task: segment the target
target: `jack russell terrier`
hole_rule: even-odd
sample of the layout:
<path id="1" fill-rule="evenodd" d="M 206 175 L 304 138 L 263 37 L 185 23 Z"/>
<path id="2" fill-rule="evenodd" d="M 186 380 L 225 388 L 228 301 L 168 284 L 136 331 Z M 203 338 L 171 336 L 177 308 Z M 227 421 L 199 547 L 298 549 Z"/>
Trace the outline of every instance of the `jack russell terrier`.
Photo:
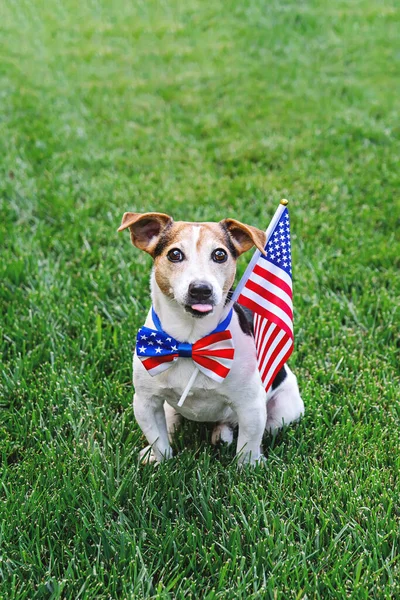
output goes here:
<path id="1" fill-rule="evenodd" d="M 233 219 L 225 219 L 218 223 L 207 222 L 203 223 L 175 222 L 170 216 L 160 213 L 134 213 L 126 212 L 118 231 L 129 228 L 132 243 L 152 256 L 154 263 L 151 275 L 151 291 L 152 305 L 144 326 L 139 332 L 133 363 L 134 403 L 134 414 L 149 444 L 141 453 L 142 461 L 158 463 L 172 457 L 171 438 L 182 417 L 195 421 L 216 423 L 212 435 L 212 443 L 225 442 L 229 444 L 233 441 L 233 430 L 238 425 L 237 455 L 239 464 L 256 464 L 264 459 L 261 447 L 264 430 L 272 432 L 300 418 L 305 411 L 295 376 L 287 365 L 281 368 L 268 392 L 264 391 L 257 365 L 256 350 L 252 330 L 252 314 L 235 303 L 232 311 L 227 304 L 235 276 L 237 257 L 254 245 L 263 253 L 266 237 L 263 231 Z M 210 365 L 215 363 L 212 358 L 203 356 L 201 349 L 208 343 L 212 348 L 222 348 L 220 364 L 221 373 L 210 373 Z M 196 367 L 201 369 L 184 404 L 178 407 L 178 401 Z M 195 349 L 199 356 L 198 363 L 194 362 Z M 171 346 L 167 355 L 165 349 Z"/>

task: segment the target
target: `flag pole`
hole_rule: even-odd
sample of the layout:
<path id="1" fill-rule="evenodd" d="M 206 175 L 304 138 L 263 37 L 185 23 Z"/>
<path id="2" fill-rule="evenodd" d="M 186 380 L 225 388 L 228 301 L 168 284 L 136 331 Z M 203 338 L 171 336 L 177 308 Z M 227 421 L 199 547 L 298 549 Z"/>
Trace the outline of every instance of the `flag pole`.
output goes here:
<path id="1" fill-rule="evenodd" d="M 196 366 L 185 388 L 177 405 L 179 407 L 181 407 L 190 391 L 190 390 L 194 383 L 199 373 L 199 369 Z"/>
<path id="2" fill-rule="evenodd" d="M 224 311 L 224 315 L 228 314 L 229 311 L 237 300 L 251 273 L 261 254 L 260 250 L 256 249 L 256 250 L 244 273 L 237 286 L 230 300 L 227 304 Z M 288 199 L 282 199 L 266 231 L 266 241 L 265 246 L 266 246 L 283 212 L 288 204 Z M 182 406 L 194 383 L 200 370 L 196 366 L 184 390 L 177 405 L 178 407 Z"/>

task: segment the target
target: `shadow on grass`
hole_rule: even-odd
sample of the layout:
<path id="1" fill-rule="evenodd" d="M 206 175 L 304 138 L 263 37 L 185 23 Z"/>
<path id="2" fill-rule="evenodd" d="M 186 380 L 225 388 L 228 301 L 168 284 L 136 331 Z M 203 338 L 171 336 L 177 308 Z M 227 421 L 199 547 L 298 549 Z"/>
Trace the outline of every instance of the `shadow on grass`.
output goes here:
<path id="1" fill-rule="evenodd" d="M 236 448 L 238 433 L 238 427 L 235 428 L 233 442 L 229 445 L 225 443 L 220 443 L 216 445 L 212 445 L 211 440 L 213 430 L 215 423 L 198 423 L 184 420 L 174 437 L 173 442 L 174 457 L 178 457 L 182 452 L 189 453 L 195 459 L 208 452 L 212 457 L 226 467 L 231 465 L 235 462 Z M 304 433 L 302 421 L 285 427 L 273 434 L 265 432 L 262 443 L 263 453 L 267 460 L 271 453 L 278 454 L 282 457 L 286 453 L 292 455 L 296 447 L 302 446 L 302 454 L 304 445 L 300 443 L 303 441 Z M 311 454 L 315 451 L 310 445 L 307 449 L 307 454 Z"/>

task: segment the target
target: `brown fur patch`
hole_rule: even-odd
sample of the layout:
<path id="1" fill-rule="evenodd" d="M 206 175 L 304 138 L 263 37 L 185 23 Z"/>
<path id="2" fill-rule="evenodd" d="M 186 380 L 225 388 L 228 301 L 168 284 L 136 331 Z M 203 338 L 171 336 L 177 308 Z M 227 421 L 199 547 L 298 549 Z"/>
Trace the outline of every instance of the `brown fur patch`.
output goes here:
<path id="1" fill-rule="evenodd" d="M 158 269 L 155 266 L 155 277 L 157 284 L 164 295 L 172 299 L 174 297 L 172 287 L 171 289 L 170 281 L 169 272 L 164 269 Z"/>
<path id="2" fill-rule="evenodd" d="M 185 228 L 191 227 L 194 224 L 182 222 L 174 222 L 161 237 L 154 251 L 155 267 L 155 278 L 158 285 L 163 294 L 170 298 L 173 298 L 173 291 L 171 285 L 172 277 L 176 277 L 184 268 L 181 263 L 172 263 L 165 258 L 171 248 L 180 247 L 179 242 L 185 237 L 184 232 Z"/>
<path id="3" fill-rule="evenodd" d="M 153 257 L 155 258 L 161 255 L 165 255 L 174 245 L 176 243 L 182 238 L 182 232 L 184 231 L 185 227 L 189 227 L 194 224 L 182 222 L 173 222 L 162 234 L 155 248 Z"/>
<path id="4" fill-rule="evenodd" d="M 266 236 L 264 232 L 254 227 L 242 223 L 234 219 L 225 219 L 220 222 L 221 227 L 225 229 L 229 234 L 236 249 L 239 255 L 248 250 L 254 245 L 265 255 L 264 247 L 266 240 Z"/>
<path id="5" fill-rule="evenodd" d="M 183 272 L 185 268 L 185 260 L 181 263 L 172 263 L 167 259 L 167 255 L 170 250 L 174 248 L 181 249 L 185 254 L 185 246 L 193 245 L 194 230 L 198 229 L 198 235 L 195 248 L 197 253 L 201 254 L 204 247 L 204 252 L 210 252 L 206 249 L 209 244 L 210 240 L 214 240 L 214 249 L 220 247 L 231 254 L 231 258 L 236 259 L 236 254 L 231 249 L 229 245 L 229 235 L 222 229 L 218 223 L 207 222 L 201 223 L 173 222 L 163 236 L 161 237 L 154 253 L 155 259 L 155 279 L 162 292 L 168 297 L 173 298 L 171 282 Z M 225 263 L 215 266 L 221 273 L 225 273 L 224 278 L 223 290 L 226 294 L 231 287 L 234 281 L 236 270 L 236 261 L 231 259 Z"/>
<path id="6" fill-rule="evenodd" d="M 211 237 L 216 240 L 220 241 L 222 246 L 226 246 L 226 242 L 225 237 L 218 224 L 218 223 L 207 222 L 203 223 L 199 223 L 198 225 L 200 229 L 199 236 L 196 246 L 198 251 L 200 250 L 205 241 Z"/>
<path id="7" fill-rule="evenodd" d="M 121 225 L 118 229 L 118 233 L 129 227 L 132 244 L 154 256 L 154 251 L 160 238 L 165 230 L 172 226 L 173 220 L 170 216 L 163 213 L 134 213 L 126 212 L 123 216 Z"/>

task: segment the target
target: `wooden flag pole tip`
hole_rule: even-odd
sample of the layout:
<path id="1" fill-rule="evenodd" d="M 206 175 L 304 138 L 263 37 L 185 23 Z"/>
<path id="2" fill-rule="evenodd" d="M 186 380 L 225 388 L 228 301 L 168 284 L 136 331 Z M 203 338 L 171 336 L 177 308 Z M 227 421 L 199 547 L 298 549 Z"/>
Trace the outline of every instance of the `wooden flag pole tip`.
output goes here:
<path id="1" fill-rule="evenodd" d="M 288 205 L 288 200 L 286 199 L 281 199 L 280 204 L 286 206 Z"/>

